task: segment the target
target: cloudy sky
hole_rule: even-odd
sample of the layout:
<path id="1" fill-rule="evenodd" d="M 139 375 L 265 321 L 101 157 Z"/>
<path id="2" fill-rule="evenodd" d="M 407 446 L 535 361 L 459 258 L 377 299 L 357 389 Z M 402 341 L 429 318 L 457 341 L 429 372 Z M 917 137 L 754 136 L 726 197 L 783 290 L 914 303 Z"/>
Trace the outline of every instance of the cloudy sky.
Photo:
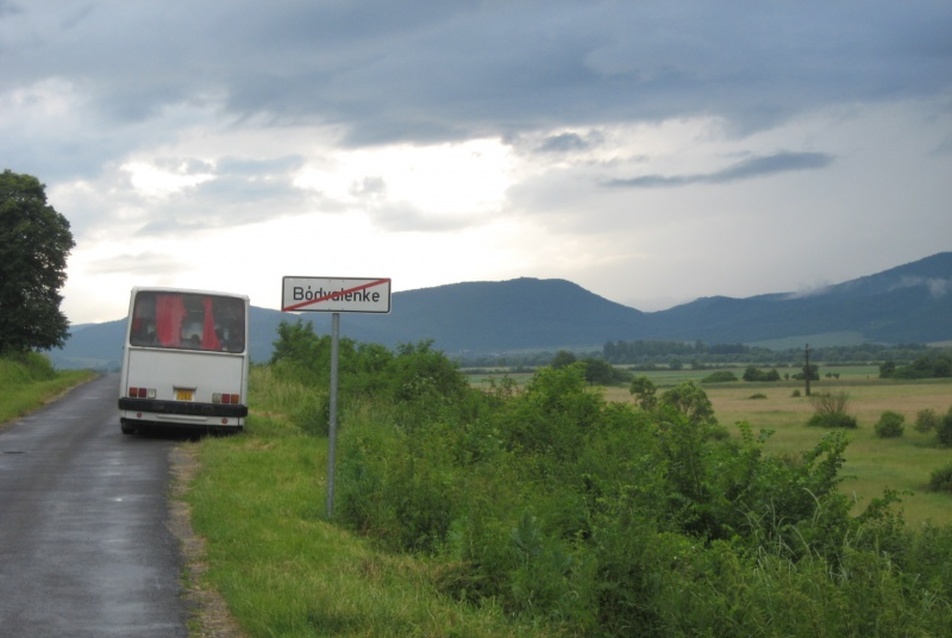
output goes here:
<path id="1" fill-rule="evenodd" d="M 0 168 L 35 175 L 46 184 L 50 203 L 69 219 L 77 244 L 70 257 L 63 309 L 74 324 L 123 318 L 132 285 L 167 285 L 246 292 L 257 306 L 279 308 L 282 276 L 391 277 L 394 292 L 457 282 L 531 277 L 568 279 L 606 298 L 644 310 L 661 309 L 702 296 L 811 290 L 952 249 L 952 4 L 946 0 L 741 0 L 724 2 L 668 0 L 228 0 L 0 0 Z"/>

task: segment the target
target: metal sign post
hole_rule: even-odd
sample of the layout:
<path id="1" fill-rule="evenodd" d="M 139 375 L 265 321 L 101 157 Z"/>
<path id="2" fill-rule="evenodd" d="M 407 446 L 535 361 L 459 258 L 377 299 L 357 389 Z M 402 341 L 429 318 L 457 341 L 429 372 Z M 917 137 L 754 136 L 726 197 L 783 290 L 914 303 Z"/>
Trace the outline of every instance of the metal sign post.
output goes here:
<path id="1" fill-rule="evenodd" d="M 282 288 L 282 311 L 287 312 L 297 311 L 332 312 L 329 411 L 329 426 L 326 515 L 329 520 L 333 518 L 334 480 L 336 461 L 337 408 L 338 388 L 340 312 L 389 313 L 391 301 L 391 280 L 387 278 L 338 278 L 284 277 Z"/>
<path id="2" fill-rule="evenodd" d="M 328 448 L 327 490 L 326 499 L 326 515 L 329 520 L 333 517 L 335 461 L 336 453 L 338 378 L 340 312 L 332 313 L 330 378 Z"/>

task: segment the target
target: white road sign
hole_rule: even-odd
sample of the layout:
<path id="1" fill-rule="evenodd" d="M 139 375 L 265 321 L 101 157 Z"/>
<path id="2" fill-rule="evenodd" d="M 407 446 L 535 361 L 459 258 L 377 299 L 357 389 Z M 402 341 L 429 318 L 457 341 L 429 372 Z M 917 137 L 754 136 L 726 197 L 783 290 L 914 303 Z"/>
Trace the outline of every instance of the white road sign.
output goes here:
<path id="1" fill-rule="evenodd" d="M 298 277 L 284 276 L 283 280 L 282 295 L 282 311 L 289 312 L 306 311 L 331 312 L 390 313 L 391 300 L 391 280 L 387 278 L 348 278 Z"/>

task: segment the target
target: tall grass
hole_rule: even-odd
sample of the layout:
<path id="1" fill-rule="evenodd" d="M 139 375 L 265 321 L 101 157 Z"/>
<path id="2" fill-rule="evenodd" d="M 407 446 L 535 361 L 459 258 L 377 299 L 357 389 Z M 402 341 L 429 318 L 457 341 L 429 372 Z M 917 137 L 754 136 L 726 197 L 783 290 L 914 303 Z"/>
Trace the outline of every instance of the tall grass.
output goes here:
<path id="1" fill-rule="evenodd" d="M 895 491 L 878 492 L 852 512 L 838 473 L 845 460 L 846 436 L 803 427 L 812 409 L 808 400 L 782 396 L 804 417 L 795 428 L 813 439 L 805 454 L 772 453 L 747 425 L 729 440 L 718 425 L 664 398 L 653 412 L 606 401 L 570 369 L 543 373 L 518 390 L 503 383 L 478 400 L 449 405 L 426 393 L 401 403 L 345 396 L 335 521 L 324 520 L 327 441 L 296 415 L 300 400 L 320 401 L 321 389 L 303 388 L 293 377 L 256 367 L 251 382 L 253 413 L 244 436 L 203 441 L 196 450 L 203 463 L 189 494 L 196 530 L 208 539 L 208 582 L 218 588 L 249 636 L 698 636 L 801 635 L 858 636 L 943 635 L 952 624 L 952 527 L 906 526 L 893 507 Z M 906 440 L 877 440 L 867 424 L 868 444 L 897 445 Z"/>
<path id="2" fill-rule="evenodd" d="M 251 405 L 255 407 L 242 436 L 201 441 L 197 450 L 202 468 L 193 482 L 187 498 L 192 508 L 194 529 L 207 539 L 209 569 L 205 579 L 223 594 L 234 617 L 251 637 L 359 636 L 364 637 L 413 636 L 542 636 L 528 624 L 514 624 L 492 605 L 477 609 L 439 593 L 436 584 L 446 567 L 427 557 L 399 555 L 383 551 L 373 542 L 325 520 L 327 439 L 311 434 L 294 421 L 295 403 L 321 394 L 321 390 L 273 374 L 269 367 L 252 368 Z"/>
<path id="3" fill-rule="evenodd" d="M 75 385 L 96 376 L 94 372 L 83 370 L 56 371 L 47 357 L 33 352 L 0 358 L 0 424 L 27 414 Z"/>

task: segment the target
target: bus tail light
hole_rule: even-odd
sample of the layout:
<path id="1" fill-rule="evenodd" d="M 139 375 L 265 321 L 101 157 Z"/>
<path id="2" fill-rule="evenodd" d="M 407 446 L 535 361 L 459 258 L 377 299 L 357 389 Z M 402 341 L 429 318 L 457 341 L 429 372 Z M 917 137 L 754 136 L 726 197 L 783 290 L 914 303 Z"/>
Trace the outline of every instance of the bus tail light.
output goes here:
<path id="1" fill-rule="evenodd" d="M 240 394 L 234 393 L 213 393 L 212 401 L 216 404 L 236 405 L 240 403 Z"/>
<path id="2" fill-rule="evenodd" d="M 154 388 L 136 387 L 129 386 L 128 395 L 130 398 L 149 399 L 155 399 L 156 395 L 156 391 Z"/>

